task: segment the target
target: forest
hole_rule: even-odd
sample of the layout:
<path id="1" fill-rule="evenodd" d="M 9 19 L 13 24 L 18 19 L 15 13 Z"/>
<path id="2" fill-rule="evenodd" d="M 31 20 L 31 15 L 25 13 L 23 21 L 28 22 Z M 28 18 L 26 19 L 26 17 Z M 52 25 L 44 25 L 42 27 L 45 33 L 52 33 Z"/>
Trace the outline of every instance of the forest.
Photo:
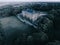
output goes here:
<path id="1" fill-rule="evenodd" d="M 28 3 L 30 2 L 26 2 L 24 3 L 23 1 L 21 5 L 20 3 L 14 4 L 10 4 L 2 6 L 0 6 L 0 45 L 60 45 L 60 15 L 59 17 L 60 13 L 60 3 L 55 2 L 57 3 L 52 2 L 48 3 L 49 2 L 32 2 Z M 44 15 L 39 17 L 36 21 L 32 23 L 31 21 L 32 19 L 31 20 L 28 18 L 25 17 L 27 16 L 23 17 L 22 18 L 22 19 L 26 20 L 26 19 L 30 22 L 35 25 L 36 24 L 37 24 L 36 28 L 37 27 L 36 29 L 33 25 L 30 25 L 25 22 L 23 22 L 20 20 L 21 19 L 17 17 L 19 13 L 19 16 L 21 14 L 23 14 L 23 15 L 20 16 L 23 16 L 24 15 L 22 12 L 22 11 L 27 10 L 27 9 L 36 11 L 36 12 L 40 14 L 40 12 L 47 13 Z M 31 13 L 33 16 L 32 12 Z"/>

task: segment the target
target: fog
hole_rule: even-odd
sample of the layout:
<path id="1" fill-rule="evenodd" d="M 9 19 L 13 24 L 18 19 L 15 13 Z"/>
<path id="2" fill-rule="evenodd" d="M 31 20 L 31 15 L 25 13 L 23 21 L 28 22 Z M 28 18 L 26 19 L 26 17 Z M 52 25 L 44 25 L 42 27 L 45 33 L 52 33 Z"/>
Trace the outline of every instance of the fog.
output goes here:
<path id="1" fill-rule="evenodd" d="M 0 2 L 60 2 L 60 0 L 0 0 Z"/>

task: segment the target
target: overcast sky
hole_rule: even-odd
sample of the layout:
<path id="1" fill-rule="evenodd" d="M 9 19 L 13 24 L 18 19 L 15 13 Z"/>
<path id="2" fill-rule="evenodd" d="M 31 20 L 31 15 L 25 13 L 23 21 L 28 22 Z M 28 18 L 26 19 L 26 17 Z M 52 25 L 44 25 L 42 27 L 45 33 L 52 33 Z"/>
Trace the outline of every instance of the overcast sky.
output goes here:
<path id="1" fill-rule="evenodd" d="M 0 2 L 60 2 L 60 0 L 0 0 Z"/>

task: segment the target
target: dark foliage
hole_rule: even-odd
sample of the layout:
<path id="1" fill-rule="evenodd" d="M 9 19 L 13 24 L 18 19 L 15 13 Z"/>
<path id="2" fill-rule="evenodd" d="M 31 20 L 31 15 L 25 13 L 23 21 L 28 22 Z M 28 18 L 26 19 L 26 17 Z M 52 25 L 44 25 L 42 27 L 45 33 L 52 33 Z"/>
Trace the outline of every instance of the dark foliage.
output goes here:
<path id="1" fill-rule="evenodd" d="M 0 21 L 0 44 L 1 45 L 60 45 L 60 36 L 59 37 L 60 31 L 60 3 L 31 3 L 31 4 L 23 6 L 15 7 L 14 7 L 10 5 L 0 7 L 0 18 L 3 17 L 15 16 L 20 13 L 22 12 L 22 10 L 28 9 L 26 8 L 32 9 L 36 11 L 48 12 L 47 13 L 47 15 L 40 17 L 37 23 L 38 23 L 38 29 L 33 28 L 35 27 L 27 26 L 28 28 L 27 28 L 24 26 L 26 26 L 25 23 L 21 24 L 20 24 L 20 28 L 16 29 L 18 28 L 14 27 L 16 28 L 13 27 L 12 29 L 11 27 L 8 29 L 9 28 L 4 29 L 1 27 L 2 26 Z M 10 34 L 9 36 L 8 34 L 7 36 L 6 31 Z M 59 41 L 55 41 L 55 40 L 59 40 Z M 22 27 L 22 29 L 20 29 L 21 27 Z M 13 26 L 12 23 L 11 25 Z M 24 29 L 23 27 L 24 27 L 25 27 Z M 9 30 L 10 30 L 9 32 L 8 30 Z M 13 30 L 12 32 L 11 30 Z M 5 34 L 4 32 L 5 30 Z M 11 20 L 7 19 L 10 20 L 8 22 Z"/>

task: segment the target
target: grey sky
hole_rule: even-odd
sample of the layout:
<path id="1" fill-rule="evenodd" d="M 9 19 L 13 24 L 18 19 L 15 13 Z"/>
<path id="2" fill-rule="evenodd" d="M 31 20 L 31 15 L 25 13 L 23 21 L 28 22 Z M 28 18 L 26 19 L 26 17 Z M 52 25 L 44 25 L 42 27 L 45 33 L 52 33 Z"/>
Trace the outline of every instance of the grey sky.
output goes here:
<path id="1" fill-rule="evenodd" d="M 0 2 L 60 2 L 60 0 L 0 0 Z"/>

